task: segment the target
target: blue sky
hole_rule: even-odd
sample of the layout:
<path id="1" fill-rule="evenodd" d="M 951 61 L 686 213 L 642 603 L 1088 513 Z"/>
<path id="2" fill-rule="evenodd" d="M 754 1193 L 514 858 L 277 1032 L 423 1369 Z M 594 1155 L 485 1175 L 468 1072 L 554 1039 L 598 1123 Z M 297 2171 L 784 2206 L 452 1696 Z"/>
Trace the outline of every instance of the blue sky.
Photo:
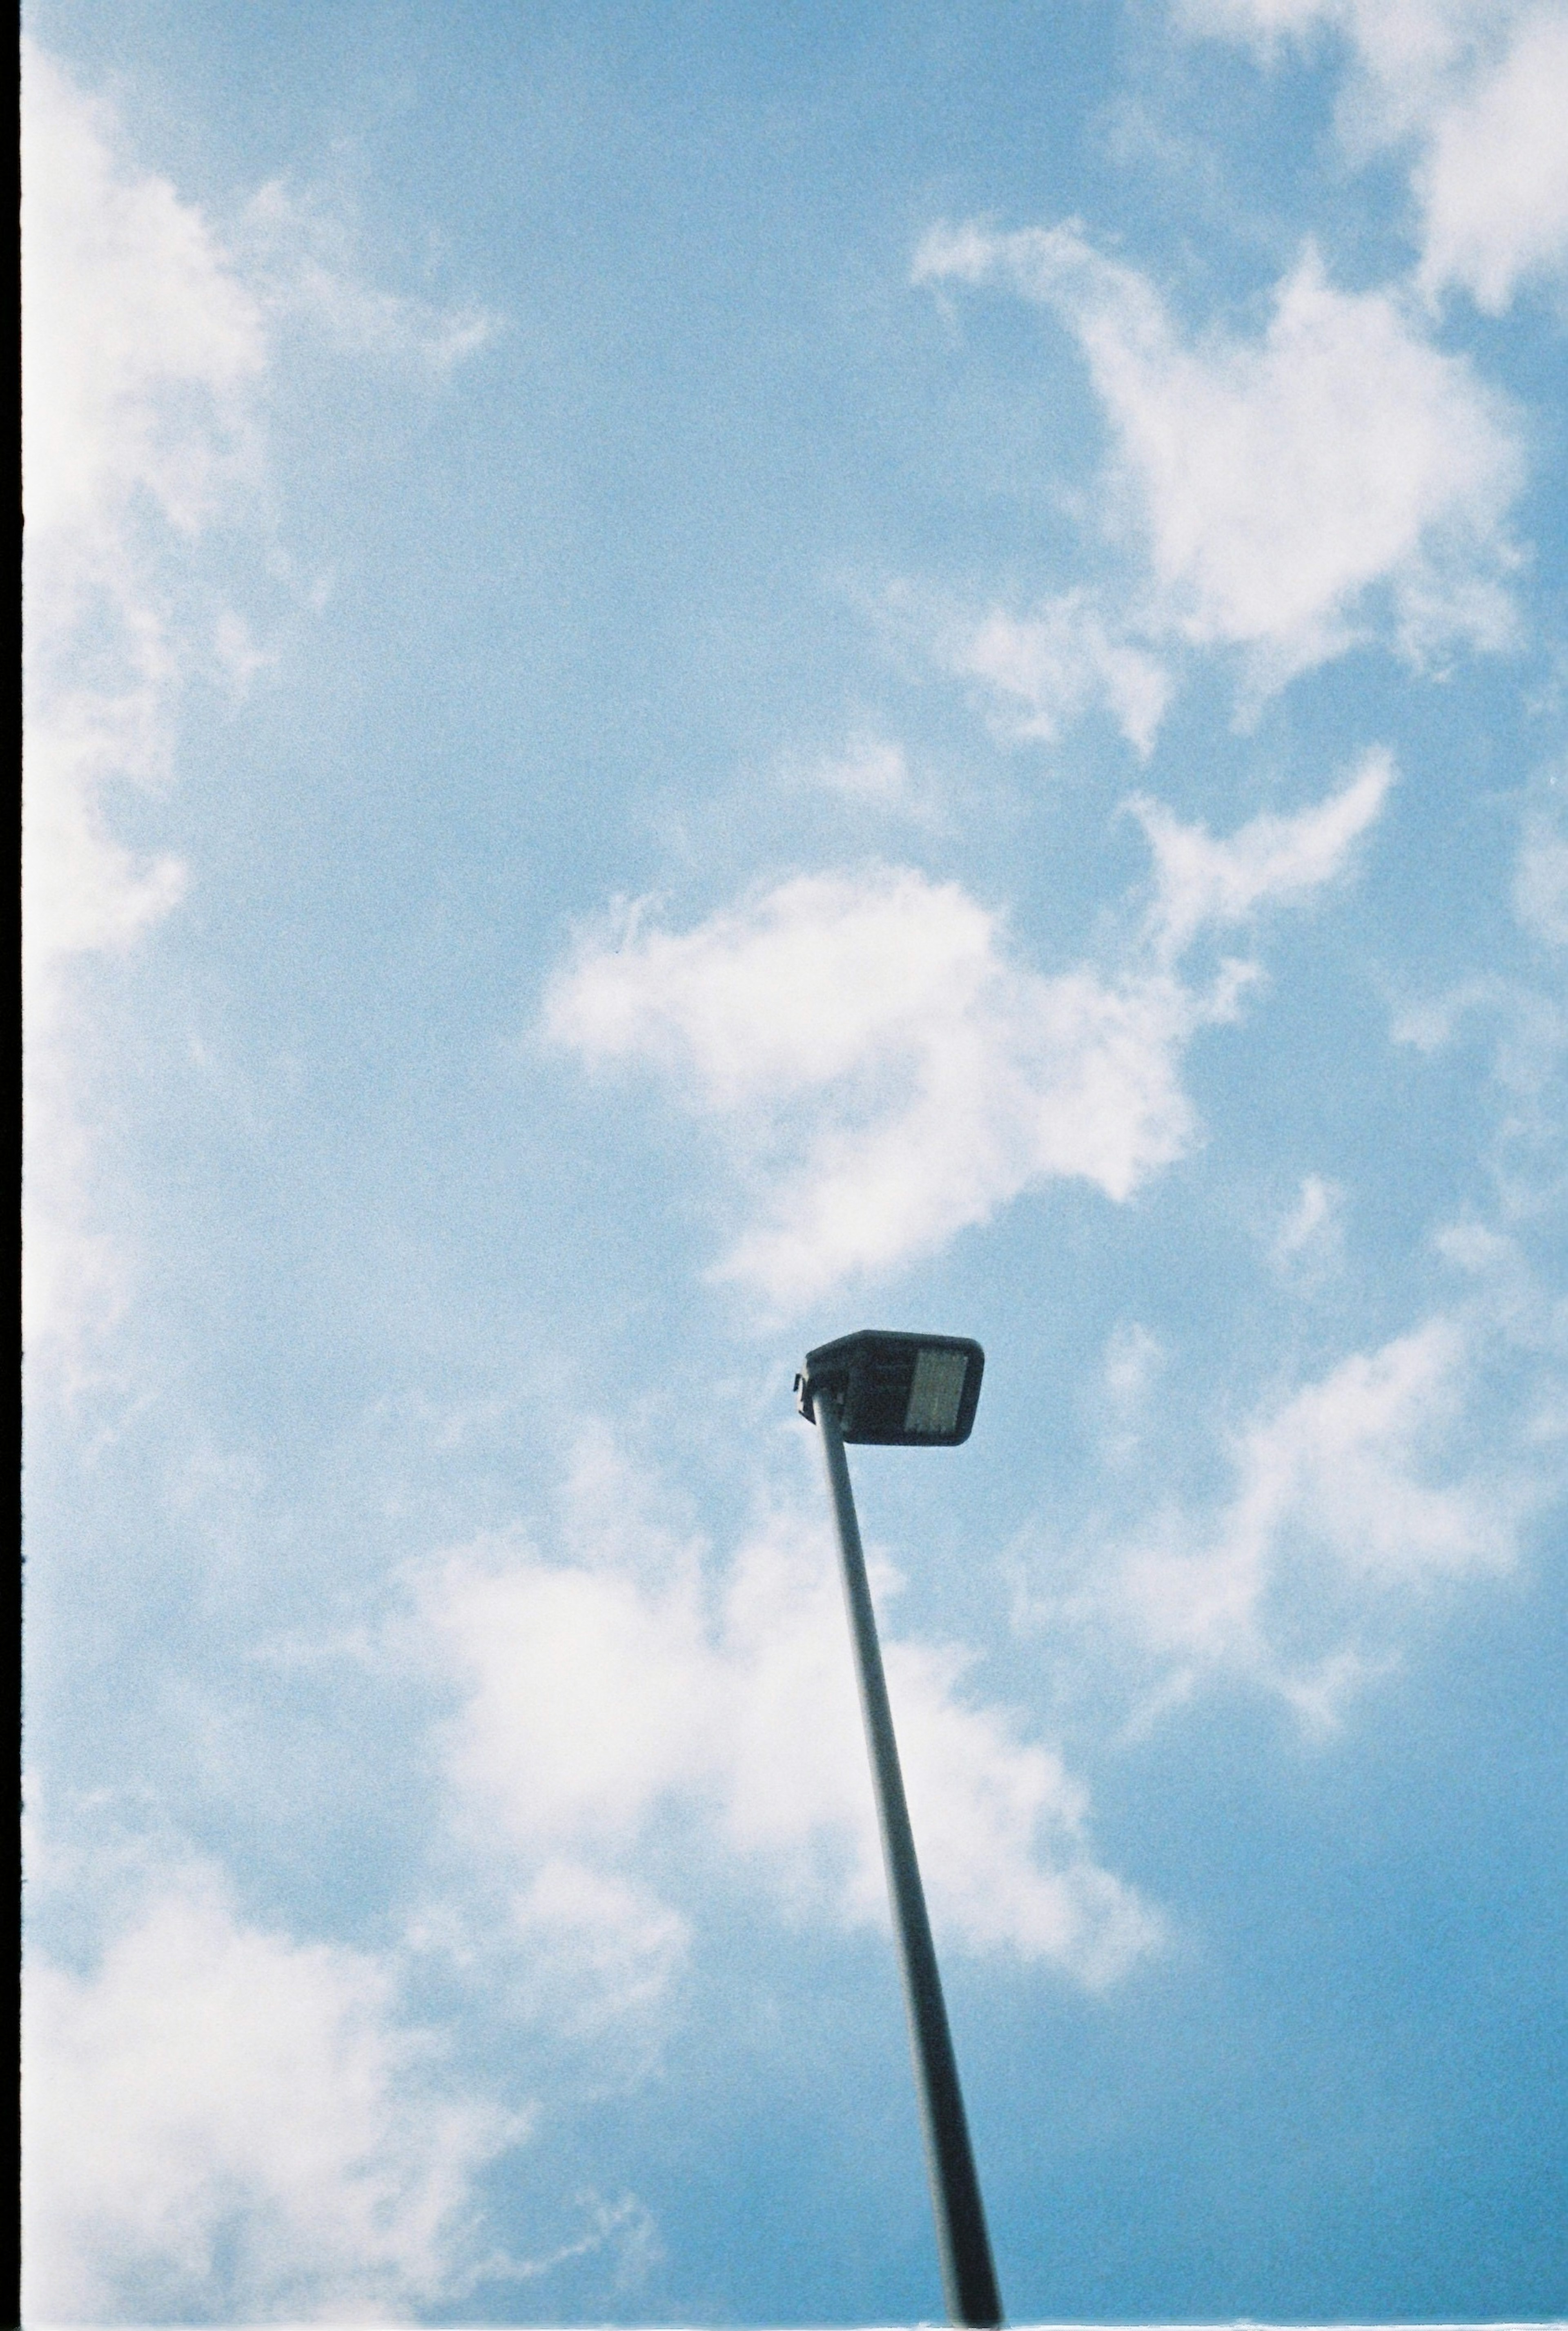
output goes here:
<path id="1" fill-rule="evenodd" d="M 789 1401 L 803 1349 L 862 1324 L 978 1335 L 989 1357 L 974 1437 L 953 1454 L 862 1451 L 855 1466 L 920 1844 L 1006 2304 L 1012 2320 L 1532 2318 L 1568 2307 L 1563 1947 L 1565 699 L 1568 14 L 1534 0 L 1199 0 L 804 9 L 43 2 L 27 53 L 30 2322 L 914 2322 L 940 2307 L 911 2084 L 815 1441 Z"/>

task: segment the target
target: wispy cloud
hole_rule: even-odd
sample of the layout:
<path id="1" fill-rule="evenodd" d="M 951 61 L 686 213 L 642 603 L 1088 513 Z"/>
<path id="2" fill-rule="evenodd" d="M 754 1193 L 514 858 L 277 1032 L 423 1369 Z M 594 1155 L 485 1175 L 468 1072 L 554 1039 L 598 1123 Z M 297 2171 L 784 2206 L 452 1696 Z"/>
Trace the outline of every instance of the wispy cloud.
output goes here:
<path id="1" fill-rule="evenodd" d="M 993 728 L 1005 740 L 1050 743 L 1091 710 L 1103 708 L 1141 757 L 1151 752 L 1173 689 L 1169 673 L 1146 645 L 1125 635 L 1088 591 L 1076 588 L 1045 600 L 1021 616 L 995 605 L 981 615 L 931 605 L 927 597 L 899 585 L 889 597 L 895 616 L 920 633 L 938 663 L 957 676 L 977 681 L 987 692 Z"/>
<path id="2" fill-rule="evenodd" d="M 224 236 L 209 215 L 131 156 L 114 116 L 32 41 L 24 45 L 23 128 L 26 563 L 24 959 L 28 1012 L 27 1323 L 30 1357 L 74 1383 L 128 1297 L 133 1264 L 95 1213 L 92 1154 L 76 1088 L 80 1034 L 71 966 L 90 955 L 122 952 L 142 941 L 186 894 L 190 872 L 176 849 L 136 850 L 119 837 L 112 804 L 122 788 L 158 794 L 173 783 L 184 700 L 197 678 L 220 679 L 238 699 L 273 659 L 233 597 L 259 585 L 268 552 L 266 404 L 281 333 L 301 324 L 326 330 L 356 357 L 406 357 L 440 376 L 489 335 L 490 320 L 377 290 L 355 271 L 351 242 L 327 215 L 269 187 Z M 203 575 L 201 546 L 229 529 L 242 547 L 221 590 Z"/>
<path id="3" fill-rule="evenodd" d="M 1054 739 L 1063 723 L 1095 698 L 1101 698 L 1137 753 L 1147 757 L 1169 699 L 1171 684 L 1163 667 L 1143 649 L 1114 636 L 1082 593 L 1069 593 L 1021 620 L 993 609 L 954 652 L 954 668 L 985 681 L 1016 705 L 1018 734 L 1035 738 Z"/>
<path id="4" fill-rule="evenodd" d="M 1203 927 L 1223 929 L 1244 924 L 1265 901 L 1277 903 L 1316 890 L 1344 871 L 1354 846 L 1379 817 L 1394 776 L 1392 756 L 1374 748 L 1343 788 L 1308 809 L 1290 815 L 1263 813 L 1222 840 L 1175 818 L 1161 803 L 1139 797 L 1132 804 L 1155 852 L 1156 880 L 1155 923 L 1165 948 L 1175 956 Z"/>
<path id="5" fill-rule="evenodd" d="M 1516 1222 L 1548 1214 L 1561 1204 L 1568 1186 L 1568 1015 L 1554 956 L 1568 941 L 1568 851 L 1554 808 L 1548 803 L 1526 810 L 1514 868 L 1513 903 L 1516 921 L 1540 953 L 1534 969 L 1511 977 L 1490 970 L 1473 975 L 1436 994 L 1407 1001 L 1392 1014 L 1392 1039 L 1431 1056 L 1453 1046 L 1462 1032 L 1482 1029 L 1490 1042 L 1489 1087 L 1495 1114 L 1486 1156 L 1505 1217 Z"/>
<path id="6" fill-rule="evenodd" d="M 1554 1208 L 1568 1192 L 1568 1013 L 1559 994 L 1487 974 L 1396 1012 L 1390 1030 L 1393 1040 L 1433 1055 L 1450 1046 L 1462 1028 L 1478 1022 L 1492 1032 L 1490 1079 L 1496 1115 L 1487 1158 L 1506 1217 L 1540 1216 Z"/>
<path id="7" fill-rule="evenodd" d="M 1146 277 L 1095 252 L 1074 224 L 1004 233 L 974 224 L 930 233 L 914 262 L 917 282 L 998 283 L 1055 309 L 1079 338 L 1111 429 L 1116 498 L 1148 558 L 1146 604 L 1135 610 L 1134 629 L 1247 650 L 1251 688 L 1268 691 L 1378 629 L 1378 592 L 1386 595 L 1401 650 L 1418 662 L 1457 642 L 1496 651 L 1512 641 L 1516 623 L 1506 580 L 1516 560 L 1506 522 L 1524 474 L 1518 423 L 1506 400 L 1479 378 L 1466 358 L 1436 348 L 1394 295 L 1337 290 L 1311 247 L 1276 290 L 1270 319 L 1257 336 L 1185 336 Z"/>
<path id="8" fill-rule="evenodd" d="M 1506 1565 L 1514 1541 L 1512 1518 L 1478 1478 L 1441 1479 L 1441 1452 L 1459 1405 L 1467 1348 L 1457 1322 L 1441 1317 L 1373 1352 L 1354 1355 L 1247 1427 L 1235 1449 L 1236 1488 L 1212 1530 L 1193 1543 L 1173 1517 L 1158 1537 L 1129 1556 L 1121 1589 L 1149 1645 L 1183 1666 L 1236 1668 L 1268 1679 L 1307 1713 L 1325 1717 L 1362 1657 L 1346 1646 L 1314 1647 L 1294 1658 L 1278 1638 L 1302 1613 L 1279 1604 L 1312 1605 L 1344 1621 L 1341 1579 L 1346 1572 L 1361 1581 L 1459 1574 Z"/>
<path id="9" fill-rule="evenodd" d="M 1023 1611 L 1024 1624 L 1081 1625 L 1134 1653 L 1138 1724 L 1222 1681 L 1278 1695 L 1312 1731 L 1333 1729 L 1355 1692 L 1400 1662 L 1424 1613 L 1468 1583 L 1516 1567 L 1533 1524 L 1563 1491 L 1568 1441 L 1562 1373 L 1568 1340 L 1560 1308 L 1534 1283 L 1506 1240 L 1473 1229 L 1446 1232 L 1439 1246 L 1476 1290 L 1383 1344 L 1351 1353 L 1316 1376 L 1261 1400 L 1228 1439 L 1228 1487 L 1211 1503 L 1171 1498 L 1093 1555 L 1094 1584 Z M 1301 1211 L 1314 1236 L 1323 1216 L 1308 1185 Z"/>
<path id="10" fill-rule="evenodd" d="M 1373 755 L 1342 791 L 1293 817 L 1263 817 L 1221 841 L 1145 802 L 1138 810 L 1155 846 L 1155 882 L 1118 963 L 1043 976 L 1019 961 L 1002 920 L 960 889 L 909 869 L 797 879 L 722 912 L 687 934 L 660 930 L 634 911 L 609 944 L 591 937 L 552 985 L 545 1013 L 547 1033 L 593 1064 L 639 1063 L 662 1075 L 685 1108 L 717 1126 L 754 1200 L 754 1217 L 719 1268 L 786 1308 L 855 1274 L 889 1269 L 935 1249 L 1032 1186 L 1052 1178 L 1081 1178 L 1122 1201 L 1190 1145 L 1195 1118 L 1180 1080 L 1181 1058 L 1196 1030 L 1234 1016 L 1250 967 L 1232 963 L 1207 985 L 1183 977 L 1179 958 L 1202 928 L 1236 928 L 1273 900 L 1297 898 L 1330 880 L 1377 813 L 1392 775 L 1387 756 Z"/>
<path id="11" fill-rule="evenodd" d="M 252 197 L 235 228 L 251 275 L 270 312 L 280 319 L 304 320 L 355 356 L 415 364 L 440 379 L 494 340 L 502 326 L 498 315 L 476 306 L 451 308 L 422 297 L 388 290 L 370 280 L 352 224 L 340 211 L 283 180 L 273 180 Z"/>
<path id="12" fill-rule="evenodd" d="M 780 774 L 793 790 L 806 785 L 830 793 L 858 810 L 879 813 L 925 829 L 941 828 L 947 819 L 939 787 L 927 773 L 912 766 L 904 745 L 868 725 L 852 730 L 839 751 L 785 762 Z"/>
<path id="13" fill-rule="evenodd" d="M 1340 1185 L 1315 1173 L 1303 1176 L 1297 1197 L 1278 1226 L 1270 1246 L 1270 1261 L 1280 1276 L 1288 1281 L 1310 1286 L 1342 1258 L 1345 1192 Z"/>
<path id="14" fill-rule="evenodd" d="M 1548 947 L 1568 946 L 1568 835 L 1561 820 L 1542 808 L 1527 814 L 1516 865 L 1513 900 L 1517 919 L 1529 935 Z"/>

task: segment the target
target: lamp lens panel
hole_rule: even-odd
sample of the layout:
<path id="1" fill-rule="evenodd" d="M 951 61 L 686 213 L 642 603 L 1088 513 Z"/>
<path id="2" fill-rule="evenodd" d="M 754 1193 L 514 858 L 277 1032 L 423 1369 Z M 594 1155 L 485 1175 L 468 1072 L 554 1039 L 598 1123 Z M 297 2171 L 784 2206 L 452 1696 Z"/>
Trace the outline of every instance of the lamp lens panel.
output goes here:
<path id="1" fill-rule="evenodd" d="M 922 1435 L 951 1434 L 957 1422 L 968 1365 L 967 1353 L 943 1348 L 922 1348 L 916 1358 L 903 1427 L 905 1432 Z"/>

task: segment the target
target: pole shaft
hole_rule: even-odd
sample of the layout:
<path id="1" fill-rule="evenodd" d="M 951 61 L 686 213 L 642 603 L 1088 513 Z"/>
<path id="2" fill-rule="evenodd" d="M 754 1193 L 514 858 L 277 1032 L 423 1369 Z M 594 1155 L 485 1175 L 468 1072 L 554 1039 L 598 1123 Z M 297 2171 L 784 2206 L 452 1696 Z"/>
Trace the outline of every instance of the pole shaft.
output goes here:
<path id="1" fill-rule="evenodd" d="M 854 1502 L 835 1399 L 829 1392 L 813 1388 L 813 1398 L 837 1526 L 844 1586 L 898 1942 L 926 2142 L 940 2258 L 950 2317 L 955 2325 L 993 2331 L 1003 2317 L 904 1788 Z"/>

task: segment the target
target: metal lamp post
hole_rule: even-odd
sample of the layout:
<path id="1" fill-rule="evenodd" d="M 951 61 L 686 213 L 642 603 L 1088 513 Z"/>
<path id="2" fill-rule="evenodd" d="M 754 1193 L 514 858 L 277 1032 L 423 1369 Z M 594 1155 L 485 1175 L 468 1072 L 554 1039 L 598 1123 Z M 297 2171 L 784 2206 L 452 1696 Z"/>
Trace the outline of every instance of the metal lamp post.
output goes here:
<path id="1" fill-rule="evenodd" d="M 795 1385 L 799 1412 L 819 1428 L 841 1550 L 842 1575 L 899 1954 L 927 2155 L 938 2245 L 951 2322 L 991 2331 L 1003 2322 L 1001 2302 L 907 1803 L 844 1447 L 846 1441 L 911 1446 L 953 1446 L 967 1438 L 973 1424 L 984 1365 L 982 1347 L 969 1339 L 865 1330 L 810 1351 Z"/>

